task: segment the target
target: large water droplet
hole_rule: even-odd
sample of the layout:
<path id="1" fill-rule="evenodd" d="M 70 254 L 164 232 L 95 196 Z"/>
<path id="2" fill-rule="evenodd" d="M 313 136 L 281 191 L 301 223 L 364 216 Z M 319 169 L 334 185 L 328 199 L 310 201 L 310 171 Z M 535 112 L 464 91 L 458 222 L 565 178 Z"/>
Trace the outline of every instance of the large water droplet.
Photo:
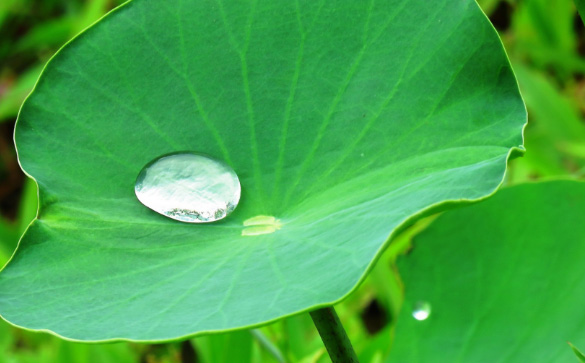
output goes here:
<path id="1" fill-rule="evenodd" d="M 161 156 L 148 163 L 140 172 L 135 183 L 135 193 L 140 202 L 151 209 L 170 218 L 184 222 L 195 223 L 213 222 L 224 218 L 236 208 L 240 198 L 241 189 L 239 180 L 234 170 L 224 162 L 205 155 L 193 152 L 179 152 Z"/>
<path id="2" fill-rule="evenodd" d="M 430 316 L 431 312 L 431 305 L 427 302 L 423 301 L 419 301 L 414 304 L 412 315 L 415 319 L 420 321 L 425 320 Z"/>

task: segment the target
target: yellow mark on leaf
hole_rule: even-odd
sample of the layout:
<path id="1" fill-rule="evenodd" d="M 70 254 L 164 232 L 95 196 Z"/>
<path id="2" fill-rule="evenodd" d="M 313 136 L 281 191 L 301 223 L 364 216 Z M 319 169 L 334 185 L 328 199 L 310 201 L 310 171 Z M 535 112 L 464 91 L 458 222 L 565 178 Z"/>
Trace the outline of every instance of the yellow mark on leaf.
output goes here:
<path id="1" fill-rule="evenodd" d="M 279 220 L 272 216 L 259 215 L 248 219 L 243 222 L 244 227 L 245 227 L 242 231 L 242 236 L 253 236 L 273 233 L 281 228 L 282 224 Z"/>

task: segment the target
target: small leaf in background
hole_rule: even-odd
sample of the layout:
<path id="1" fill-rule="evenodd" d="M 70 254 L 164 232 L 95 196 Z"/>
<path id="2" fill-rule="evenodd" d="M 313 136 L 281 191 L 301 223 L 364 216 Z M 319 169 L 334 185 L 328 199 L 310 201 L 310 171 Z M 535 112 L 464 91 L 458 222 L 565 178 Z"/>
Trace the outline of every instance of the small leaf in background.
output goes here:
<path id="1" fill-rule="evenodd" d="M 585 59 L 579 54 L 577 46 L 578 42 L 577 33 L 574 28 L 575 20 L 575 9 L 571 1 L 530 0 L 517 2 L 517 6 L 512 19 L 512 31 L 513 37 L 504 37 L 507 44 L 510 55 L 524 62 L 528 60 L 532 63 L 532 67 L 539 68 L 552 73 L 562 82 L 568 82 L 575 71 L 581 73 L 585 72 Z"/>
<path id="2" fill-rule="evenodd" d="M 568 345 L 569 344 L 572 350 L 578 358 L 579 362 L 584 363 L 585 363 L 585 355 L 578 349 L 572 344 L 569 341 Z"/>
<path id="3" fill-rule="evenodd" d="M 486 14 L 491 15 L 493 12 L 497 7 L 501 1 L 502 0 L 477 0 L 478 3 L 482 9 Z"/>
<path id="4" fill-rule="evenodd" d="M 585 125 L 575 101 L 564 94 L 550 77 L 534 71 L 519 63 L 515 63 L 514 68 L 530 117 L 525 133 L 525 141 L 527 150 L 525 157 L 512 161 L 511 180 L 516 183 L 532 179 L 536 177 L 544 177 L 552 175 L 576 175 L 585 165 L 585 153 L 577 147 L 585 144 Z"/>
<path id="5" fill-rule="evenodd" d="M 45 63 L 53 54 L 60 47 L 78 33 L 97 20 L 115 5 L 121 4 L 123 0 L 72 0 L 64 2 L 59 0 L 45 0 L 41 2 L 32 0 L 3 0 L 0 4 L 0 122 L 10 121 L 15 117 L 22 103 L 33 87 Z"/>
<path id="6" fill-rule="evenodd" d="M 413 251 L 398 260 L 398 266 L 405 285 L 405 302 L 397 324 L 390 362 L 511 362 L 568 362 L 574 359 L 566 344 L 567 340 L 581 345 L 585 344 L 585 332 L 582 328 L 585 312 L 582 305 L 585 298 L 585 273 L 582 268 L 585 257 L 585 208 L 585 183 L 573 181 L 555 181 L 520 185 L 504 189 L 488 200 L 469 207 L 446 212 L 415 238 Z M 424 321 L 415 320 L 411 314 L 414 304 L 422 299 L 432 305 L 432 314 Z"/>
<path id="7" fill-rule="evenodd" d="M 16 116 L 23 101 L 32 89 L 38 78 L 42 69 L 41 65 L 30 69 L 25 73 L 20 76 L 17 80 L 13 81 L 4 80 L 4 84 L 0 86 L 0 121 L 8 121 L 12 117 Z"/>
<path id="8" fill-rule="evenodd" d="M 228 363 L 241 361 L 246 362 L 250 361 L 252 356 L 253 336 L 247 331 L 240 331 L 229 334 L 215 334 L 197 338 L 193 340 L 198 353 L 201 355 L 200 359 L 206 363 Z"/>
<path id="9" fill-rule="evenodd" d="M 575 4 L 582 19 L 585 24 L 585 0 L 575 0 Z"/>

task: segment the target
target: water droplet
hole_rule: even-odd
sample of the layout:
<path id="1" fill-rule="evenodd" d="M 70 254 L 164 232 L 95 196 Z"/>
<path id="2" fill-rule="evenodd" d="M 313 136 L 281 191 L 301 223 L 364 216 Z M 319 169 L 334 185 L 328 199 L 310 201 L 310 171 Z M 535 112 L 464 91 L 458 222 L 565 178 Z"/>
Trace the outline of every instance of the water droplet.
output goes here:
<path id="1" fill-rule="evenodd" d="M 239 180 L 234 170 L 225 163 L 209 156 L 193 152 L 179 152 L 161 156 L 148 163 L 140 172 L 137 178 L 135 186 L 135 193 L 140 202 L 149 208 L 172 219 L 184 222 L 195 223 L 213 222 L 224 218 L 236 208 L 240 198 L 241 188 Z"/>
<path id="2" fill-rule="evenodd" d="M 415 319 L 420 321 L 425 320 L 430 316 L 431 312 L 431 305 L 427 302 L 423 301 L 419 301 L 414 304 L 414 308 L 412 314 L 412 315 Z"/>

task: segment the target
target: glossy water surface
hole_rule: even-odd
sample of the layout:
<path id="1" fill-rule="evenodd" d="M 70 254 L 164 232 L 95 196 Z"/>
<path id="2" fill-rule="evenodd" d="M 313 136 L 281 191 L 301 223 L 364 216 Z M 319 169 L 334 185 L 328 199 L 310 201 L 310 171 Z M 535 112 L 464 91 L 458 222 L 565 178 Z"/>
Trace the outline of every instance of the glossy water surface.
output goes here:
<path id="1" fill-rule="evenodd" d="M 225 163 L 209 156 L 193 152 L 180 152 L 161 156 L 148 163 L 140 172 L 135 183 L 135 193 L 140 202 L 149 208 L 165 216 L 179 221 L 191 223 L 203 223 L 216 221 L 224 218 L 235 209 L 240 199 L 241 189 L 238 177 L 233 169 Z"/>
<path id="2" fill-rule="evenodd" d="M 415 319 L 420 321 L 425 320 L 430 316 L 431 312 L 431 305 L 427 302 L 423 301 L 419 301 L 415 303 L 412 315 Z"/>

